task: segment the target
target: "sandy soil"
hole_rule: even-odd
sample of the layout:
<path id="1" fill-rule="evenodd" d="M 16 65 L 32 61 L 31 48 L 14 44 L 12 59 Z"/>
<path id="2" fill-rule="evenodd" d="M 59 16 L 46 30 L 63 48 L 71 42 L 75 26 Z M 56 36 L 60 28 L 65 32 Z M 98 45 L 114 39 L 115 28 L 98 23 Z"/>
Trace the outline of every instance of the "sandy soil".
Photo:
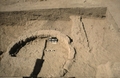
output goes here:
<path id="1" fill-rule="evenodd" d="M 66 44 L 67 42 L 66 38 L 63 39 L 62 35 L 58 34 L 54 36 L 60 37 L 60 38 L 57 44 L 52 44 L 51 42 L 47 42 L 45 50 L 44 63 L 40 72 L 37 77 L 59 77 L 64 76 L 62 77 L 91 78 L 119 78 L 120 76 L 120 47 L 119 49 L 120 43 L 120 39 L 119 28 L 116 23 L 108 9 L 105 16 L 104 14 L 106 10 L 102 8 L 101 13 L 98 10 L 94 9 L 94 10 L 99 12 L 93 12 L 93 9 L 88 11 L 83 9 L 84 15 L 83 15 L 77 11 L 79 9 L 72 10 L 70 9 L 65 11 L 63 10 L 52 10 L 45 11 L 43 10 L 39 12 L 35 12 L 36 14 L 29 12 L 28 13 L 24 12 L 17 12 L 13 13 L 5 12 L 1 12 L 0 14 L 2 18 L 0 22 L 0 50 L 4 52 L 4 53 L 0 55 L 0 76 L 3 77 L 15 77 L 30 76 L 33 70 L 35 65 L 36 59 L 41 59 L 44 47 L 45 47 L 45 42 L 46 38 L 42 38 L 42 36 L 28 42 L 23 46 L 21 48 L 17 54 L 17 57 L 12 57 L 9 55 L 9 51 L 12 47 L 11 44 L 16 44 L 15 41 L 18 41 L 19 37 L 27 37 L 37 31 L 52 30 L 58 31 L 62 34 L 71 39 L 71 43 Z M 99 4 L 103 1 L 101 0 L 98 2 L 93 0 L 87 1 L 88 0 L 78 1 L 79 0 L 71 1 L 65 0 L 61 1 L 61 0 L 55 2 L 54 0 L 10 0 L 12 1 L 6 0 L 2 0 L 0 1 L 1 11 L 12 11 L 16 9 L 20 11 L 22 9 L 17 5 L 22 6 L 21 4 L 28 4 L 28 6 L 23 9 L 23 10 L 38 9 L 39 4 L 41 4 L 40 10 L 41 9 L 45 8 L 46 9 L 51 8 L 55 5 L 58 9 L 62 3 L 64 8 L 69 6 L 71 4 L 74 8 L 76 3 L 80 4 L 85 3 L 91 5 L 95 5 Z M 31 3 L 36 4 L 33 8 L 29 8 Z M 72 55 L 73 48 L 71 51 L 71 45 L 75 49 Z M 14 5 L 14 8 L 10 8 L 10 9 L 7 8 L 8 6 L 13 7 Z M 90 11 L 92 12 L 93 16 L 91 14 L 87 15 Z M 55 32 L 49 32 L 50 35 L 54 33 Z M 69 5 L 67 4 L 65 5 L 66 2 L 69 2 Z M 57 6 L 56 3 L 61 3 Z M 45 4 L 47 4 L 50 6 L 45 6 Z M 44 32 L 43 35 L 45 35 Z M 71 58 L 68 57 L 71 56 Z"/>

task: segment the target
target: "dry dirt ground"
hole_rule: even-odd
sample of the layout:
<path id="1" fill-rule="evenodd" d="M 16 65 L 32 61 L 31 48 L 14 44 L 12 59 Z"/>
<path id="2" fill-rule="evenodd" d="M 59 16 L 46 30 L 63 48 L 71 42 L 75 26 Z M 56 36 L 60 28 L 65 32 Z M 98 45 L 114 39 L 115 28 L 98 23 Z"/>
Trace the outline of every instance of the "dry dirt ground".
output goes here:
<path id="1" fill-rule="evenodd" d="M 118 8 L 119 6 L 111 4 L 110 5 L 111 1 L 109 0 L 103 3 L 102 0 L 97 1 L 93 0 L 70 0 L 72 1 L 66 0 L 57 0 L 59 1 L 53 0 L 1 0 L 0 3 L 0 52 L 1 50 L 0 59 L 0 78 L 7 77 L 21 77 L 25 76 L 29 77 L 35 68 L 34 67 L 37 60 L 42 58 L 44 52 L 44 62 L 42 66 L 41 71 L 36 75 L 39 77 L 66 77 L 87 78 L 120 78 L 120 40 L 120 32 L 118 19 L 112 11 L 116 7 Z M 50 37 L 57 37 L 58 41 L 56 44 L 53 44 L 50 40 L 49 42 Z M 11 54 L 15 54 L 17 56 L 12 58 Z M 116 9 L 117 13 L 119 13 L 119 9 Z M 120 1 L 115 0 L 116 3 Z M 106 3 L 110 3 L 106 6 Z"/>

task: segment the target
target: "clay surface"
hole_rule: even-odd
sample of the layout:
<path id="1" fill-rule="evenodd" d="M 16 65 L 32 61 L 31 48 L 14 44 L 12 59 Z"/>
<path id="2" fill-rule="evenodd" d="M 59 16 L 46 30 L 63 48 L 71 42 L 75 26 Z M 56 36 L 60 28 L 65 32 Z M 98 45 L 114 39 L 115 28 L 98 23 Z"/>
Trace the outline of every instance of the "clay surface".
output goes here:
<path id="1" fill-rule="evenodd" d="M 30 76 L 34 69 L 35 65 L 37 59 L 41 59 L 45 61 L 44 62 L 40 71 L 37 77 L 64 77 L 87 78 L 120 78 L 120 47 L 120 39 L 119 16 L 120 10 L 118 9 L 120 6 L 119 4 L 120 2 L 117 0 L 114 1 L 110 0 L 105 1 L 101 0 L 96 1 L 96 0 L 58 0 L 59 1 L 53 0 L 0 0 L 0 78 L 11 78 L 16 77 L 14 78 L 30 77 Z M 55 43 L 49 40 L 54 37 L 59 40 Z"/>

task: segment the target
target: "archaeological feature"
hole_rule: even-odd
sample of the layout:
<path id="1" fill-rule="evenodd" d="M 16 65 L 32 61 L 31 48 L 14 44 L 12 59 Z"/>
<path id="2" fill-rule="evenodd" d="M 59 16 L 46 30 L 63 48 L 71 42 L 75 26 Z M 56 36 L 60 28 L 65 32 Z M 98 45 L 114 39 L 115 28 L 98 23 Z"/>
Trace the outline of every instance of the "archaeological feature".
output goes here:
<path id="1" fill-rule="evenodd" d="M 120 50 L 120 29 L 118 20 L 119 16 L 119 10 L 117 10 L 119 1 L 117 0 L 114 1 L 110 0 L 106 1 L 100 0 L 97 1 L 93 0 L 76 0 L 72 1 L 68 0 L 9 0 L 11 1 L 5 0 L 1 0 L 0 3 L 0 78 L 120 78 Z"/>

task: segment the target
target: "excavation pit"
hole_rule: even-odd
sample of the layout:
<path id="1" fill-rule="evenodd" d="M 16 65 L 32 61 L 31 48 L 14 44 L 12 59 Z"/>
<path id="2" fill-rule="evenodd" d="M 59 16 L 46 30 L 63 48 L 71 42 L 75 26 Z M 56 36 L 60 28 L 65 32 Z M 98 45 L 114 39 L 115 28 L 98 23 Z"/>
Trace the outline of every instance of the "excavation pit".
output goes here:
<path id="1" fill-rule="evenodd" d="M 29 76 L 30 74 L 30 70 L 32 74 L 33 67 L 34 69 L 34 64 L 33 59 L 35 62 L 35 59 L 39 59 L 41 58 L 45 60 L 44 64 L 40 73 L 40 74 L 37 75 L 40 76 L 52 76 L 50 75 L 54 74 L 54 76 L 64 76 L 62 75 L 66 73 L 60 74 L 59 73 L 63 72 L 60 70 L 64 70 L 64 66 L 65 66 L 65 68 L 68 63 L 65 62 L 70 59 L 71 60 L 73 59 L 75 55 L 74 51 L 71 50 L 72 48 L 68 46 L 72 46 L 69 43 L 70 41 L 68 37 L 60 32 L 55 30 L 41 30 L 39 31 L 34 32 L 28 36 L 22 36 L 17 39 L 12 43 L 9 46 L 7 50 L 6 54 L 4 58 L 9 57 L 9 60 L 6 59 L 2 60 L 3 64 L 7 61 L 12 60 L 10 63 L 10 64 L 13 63 L 11 67 L 11 68 L 15 67 L 18 68 L 16 64 L 14 66 L 13 64 L 18 61 L 19 64 L 22 57 L 23 61 L 26 61 L 25 65 L 21 63 L 22 65 L 19 66 L 26 67 L 28 68 L 26 63 L 27 63 L 31 62 L 29 68 L 30 66 L 29 71 L 24 69 L 21 69 L 22 72 L 23 70 L 27 72 L 28 73 L 23 74 L 23 76 Z M 50 40 L 52 39 L 56 41 L 56 40 L 58 41 L 59 40 L 56 45 L 52 44 L 48 42 L 49 38 Z M 46 68 L 50 66 L 49 65 L 57 65 L 56 68 L 54 69 L 53 67 L 52 69 Z M 46 52 L 45 50 L 56 51 L 54 52 Z M 48 72 L 45 73 L 44 71 L 49 71 L 49 75 Z M 8 52 L 9 54 L 13 57 L 8 56 Z M 61 46 L 63 45 L 67 45 L 65 47 Z M 57 61 L 60 60 L 58 64 L 57 63 Z M 54 37 L 51 36 L 53 35 Z M 43 57 L 44 54 L 44 59 Z M 52 63 L 55 62 L 56 62 L 56 63 Z M 57 70 L 58 72 L 55 71 Z M 74 55 L 71 55 L 72 54 Z M 14 57 L 16 58 L 13 58 Z M 25 59 L 27 60 L 24 60 Z M 29 59 L 31 60 L 28 60 Z"/>
<path id="2" fill-rule="evenodd" d="M 108 12 L 106 7 L 75 7 L 73 8 L 62 8 L 44 9 L 32 10 L 20 11 L 0 12 L 0 26 L 1 32 L 0 30 L 1 43 L 0 48 L 4 53 L 1 55 L 5 57 L 0 57 L 1 58 L 0 69 L 0 76 L 5 77 L 5 76 L 9 76 L 13 77 L 14 76 L 18 77 L 29 76 L 33 72 L 35 65 L 36 59 L 41 59 L 43 51 L 44 53 L 44 58 L 43 56 L 44 62 L 42 68 L 39 74 L 38 73 L 38 77 L 73 77 L 71 76 L 80 77 L 86 76 L 95 77 L 97 73 L 99 75 L 99 71 L 97 72 L 96 69 L 97 67 L 99 70 L 99 64 L 102 64 L 104 59 L 107 59 L 104 62 L 109 61 L 114 61 L 118 59 L 116 57 L 112 58 L 112 55 L 118 56 L 119 58 L 119 54 L 117 55 L 112 52 L 113 51 L 115 50 L 117 52 L 118 49 L 111 49 L 109 46 L 115 42 L 111 42 L 115 40 L 110 37 L 111 33 L 114 39 L 117 34 L 113 31 L 116 31 L 116 27 L 115 23 L 112 19 L 113 19 L 109 12 Z M 110 55 L 106 57 L 106 54 L 108 54 L 108 51 Z M 117 44 L 119 47 L 119 43 L 114 43 Z M 81 72 L 77 71 L 80 70 Z M 120 38 L 116 39 L 117 40 Z M 13 56 L 15 57 L 10 57 Z"/>

